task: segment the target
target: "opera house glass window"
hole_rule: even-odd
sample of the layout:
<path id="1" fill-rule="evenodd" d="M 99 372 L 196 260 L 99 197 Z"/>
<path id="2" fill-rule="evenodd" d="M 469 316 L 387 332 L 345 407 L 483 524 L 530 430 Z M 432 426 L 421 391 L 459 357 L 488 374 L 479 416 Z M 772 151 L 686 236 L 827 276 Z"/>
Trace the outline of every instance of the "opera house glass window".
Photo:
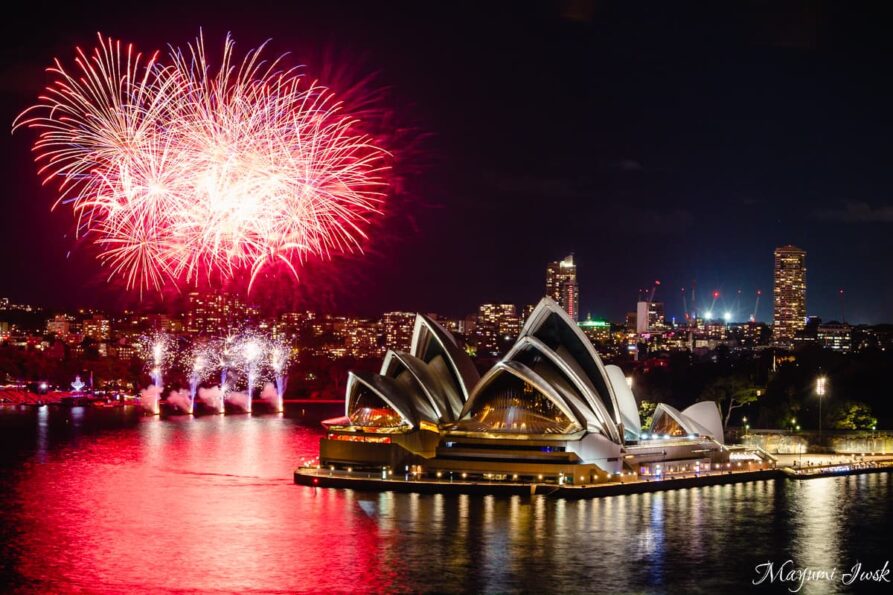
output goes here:
<path id="1" fill-rule="evenodd" d="M 360 385 L 349 416 L 351 422 L 355 425 L 365 427 L 397 427 L 403 423 L 402 417 L 388 404 L 364 385 Z"/>
<path id="2" fill-rule="evenodd" d="M 468 418 L 461 423 L 462 429 L 473 431 L 535 434 L 562 433 L 569 431 L 576 425 L 555 403 L 532 385 L 510 374 L 506 374 L 494 380 L 484 393 L 478 396 Z"/>
<path id="3" fill-rule="evenodd" d="M 683 436 L 687 434 L 684 428 L 670 415 L 665 413 L 666 414 L 661 415 L 653 421 L 651 430 L 653 434 L 658 435 Z"/>

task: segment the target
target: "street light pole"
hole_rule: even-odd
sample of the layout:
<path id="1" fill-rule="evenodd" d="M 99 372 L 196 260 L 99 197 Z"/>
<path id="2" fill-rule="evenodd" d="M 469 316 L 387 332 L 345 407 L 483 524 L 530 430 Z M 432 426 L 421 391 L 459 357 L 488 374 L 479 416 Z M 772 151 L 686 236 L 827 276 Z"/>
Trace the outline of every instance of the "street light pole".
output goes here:
<path id="1" fill-rule="evenodd" d="M 826 391 L 827 378 L 824 376 L 819 376 L 816 380 L 816 392 L 818 396 L 819 400 L 819 438 L 821 442 L 822 436 L 822 401 Z"/>

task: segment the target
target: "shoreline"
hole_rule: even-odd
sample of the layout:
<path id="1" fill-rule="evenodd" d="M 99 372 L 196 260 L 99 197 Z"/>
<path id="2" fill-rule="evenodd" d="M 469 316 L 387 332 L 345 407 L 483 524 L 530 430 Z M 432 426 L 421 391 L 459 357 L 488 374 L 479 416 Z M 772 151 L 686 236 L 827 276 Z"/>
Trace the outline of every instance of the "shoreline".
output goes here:
<path id="1" fill-rule="evenodd" d="M 382 479 L 368 475 L 362 476 L 313 468 L 299 468 L 294 471 L 294 484 L 302 486 L 366 491 L 435 494 L 510 495 L 541 495 L 571 499 L 592 498 L 637 494 L 698 487 L 784 479 L 805 480 L 818 478 L 893 472 L 893 459 L 878 462 L 875 466 L 856 466 L 838 465 L 827 468 L 813 468 L 803 471 L 786 468 L 751 471 L 740 471 L 647 481 L 613 482 L 579 486 L 538 483 L 426 480 Z"/>

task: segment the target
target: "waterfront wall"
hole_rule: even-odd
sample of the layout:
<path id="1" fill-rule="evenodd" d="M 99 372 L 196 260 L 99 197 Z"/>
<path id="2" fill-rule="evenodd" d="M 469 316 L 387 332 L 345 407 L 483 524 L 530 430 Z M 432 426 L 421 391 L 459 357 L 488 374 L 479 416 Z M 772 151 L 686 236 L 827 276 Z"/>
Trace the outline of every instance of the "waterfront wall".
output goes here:
<path id="1" fill-rule="evenodd" d="M 758 447 L 763 449 L 772 454 L 795 454 L 806 453 L 808 448 L 809 444 L 805 437 L 801 435 L 777 434 L 760 434 L 750 433 L 745 436 L 742 436 L 740 442 L 749 447 Z"/>
<path id="2" fill-rule="evenodd" d="M 773 454 L 797 454 L 811 452 L 825 452 L 843 454 L 893 454 L 893 434 L 885 432 L 827 432 L 819 436 L 816 432 L 794 434 L 780 431 L 757 431 L 738 436 L 738 442 L 751 447 L 759 447 Z"/>
<path id="3" fill-rule="evenodd" d="M 833 451 L 837 453 L 848 454 L 860 454 L 864 453 L 883 454 L 893 454 L 893 436 L 884 434 L 875 437 L 869 436 L 835 436 L 831 438 L 830 445 Z"/>

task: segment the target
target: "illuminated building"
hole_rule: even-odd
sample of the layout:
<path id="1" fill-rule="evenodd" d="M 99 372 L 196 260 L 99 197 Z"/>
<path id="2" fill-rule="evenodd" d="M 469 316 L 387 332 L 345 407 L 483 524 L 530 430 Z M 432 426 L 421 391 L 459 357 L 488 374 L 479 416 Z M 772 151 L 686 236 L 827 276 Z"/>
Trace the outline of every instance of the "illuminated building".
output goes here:
<path id="1" fill-rule="evenodd" d="M 349 326 L 347 317 L 325 314 L 311 317 L 305 321 L 303 328 L 299 331 L 300 337 L 299 343 L 308 355 L 336 359 L 347 355 L 347 350 L 345 346 L 346 336 L 346 330 Z"/>
<path id="2" fill-rule="evenodd" d="M 110 330 L 111 328 L 109 319 L 104 316 L 95 313 L 91 318 L 86 319 L 82 321 L 82 332 L 84 336 L 97 341 L 103 341 L 110 339 Z"/>
<path id="3" fill-rule="evenodd" d="M 9 298 L 0 298 L 0 311 L 11 311 L 34 312 L 40 312 L 41 308 L 32 306 L 27 304 L 17 304 L 10 301 Z"/>
<path id="4" fill-rule="evenodd" d="M 334 335 L 336 332 L 336 325 L 339 320 L 329 314 L 323 314 L 325 315 L 315 317 L 309 324 L 310 334 L 317 339 L 325 337 L 327 335 Z"/>
<path id="5" fill-rule="evenodd" d="M 861 326 L 854 328 L 854 333 L 853 346 L 855 351 L 862 352 L 875 349 L 882 351 L 893 349 L 893 326 L 889 325 Z"/>
<path id="6" fill-rule="evenodd" d="M 789 245 L 775 249 L 773 334 L 775 345 L 790 345 L 798 331 L 804 329 L 806 318 L 806 271 L 805 262 L 806 252 L 796 247 Z"/>
<path id="7" fill-rule="evenodd" d="M 320 466 L 381 472 L 385 477 L 389 469 L 413 469 L 415 473 L 441 478 L 453 473 L 462 478 L 563 483 L 597 483 L 627 471 L 649 475 L 663 475 L 662 465 L 689 471 L 727 460 L 718 408 L 713 402 L 701 402 L 681 412 L 667 406 L 658 407 L 651 429 L 642 429 L 635 397 L 620 367 L 604 364 L 579 326 L 552 299 L 544 298 L 526 321 L 516 342 L 501 360 L 481 377 L 467 354 L 461 350 L 449 332 L 425 315 L 416 316 L 410 351 L 388 351 L 378 374 L 351 372 L 348 377 L 344 416 L 322 422 L 328 433 L 320 445 Z"/>
<path id="8" fill-rule="evenodd" d="M 416 316 L 414 313 L 406 312 L 389 312 L 382 315 L 382 330 L 384 337 L 384 342 L 385 348 L 390 350 L 407 351 L 410 347 L 412 339 L 413 327 Z"/>
<path id="9" fill-rule="evenodd" d="M 125 310 L 123 314 L 115 318 L 112 322 L 113 339 L 123 339 L 130 342 L 137 342 L 141 336 L 150 330 L 148 315 Z"/>
<path id="10" fill-rule="evenodd" d="M 498 355 L 503 344 L 513 341 L 520 330 L 520 320 L 513 304 L 483 304 L 479 308 L 475 330 L 475 342 L 478 354 Z"/>
<path id="11" fill-rule="evenodd" d="M 109 356 L 115 357 L 121 360 L 127 360 L 138 357 L 141 354 L 138 345 L 128 343 L 122 339 L 108 346 L 108 352 Z"/>
<path id="12" fill-rule="evenodd" d="M 768 344 L 771 333 L 769 328 L 765 323 L 759 322 L 751 321 L 740 325 L 741 340 L 743 345 L 749 347 L 756 347 Z"/>
<path id="13" fill-rule="evenodd" d="M 468 314 L 464 319 L 464 333 L 467 337 L 471 335 L 475 332 L 477 323 L 477 314 Z"/>
<path id="14" fill-rule="evenodd" d="M 519 334 L 521 327 L 521 321 L 513 304 L 499 304 L 496 309 L 496 313 L 497 329 L 501 340 L 508 341 L 513 341 Z"/>
<path id="15" fill-rule="evenodd" d="M 688 349 L 690 345 L 690 338 L 688 333 L 675 331 L 668 331 L 670 332 L 652 335 L 651 339 L 656 350 L 665 351 L 682 351 Z"/>
<path id="16" fill-rule="evenodd" d="M 577 282 L 576 267 L 573 253 L 560 261 L 551 262 L 547 265 L 546 278 L 546 295 L 561 306 L 575 322 L 579 320 L 579 294 Z"/>
<path id="17" fill-rule="evenodd" d="M 380 328 L 378 323 L 364 319 L 346 318 L 343 324 L 340 333 L 347 355 L 351 357 L 360 358 L 376 357 L 381 355 L 381 349 L 379 340 Z"/>
<path id="18" fill-rule="evenodd" d="M 206 294 L 199 292 L 191 292 L 188 296 L 185 329 L 187 333 L 201 335 L 216 335 L 226 332 L 230 327 L 243 325 L 250 319 L 256 315 L 255 311 L 244 304 L 236 297 L 224 293 Z"/>
<path id="19" fill-rule="evenodd" d="M 290 312 L 284 313 L 280 316 L 278 322 L 273 326 L 279 338 L 288 342 L 293 346 L 299 345 L 304 337 L 310 334 L 311 330 L 310 328 L 312 321 L 317 317 L 316 313 L 309 311 L 303 312 Z"/>
<path id="20" fill-rule="evenodd" d="M 803 327 L 796 332 L 792 342 L 786 346 L 802 347 L 814 344 L 818 341 L 818 331 L 819 327 L 822 323 L 822 319 L 817 316 L 808 316 L 805 321 Z"/>
<path id="21" fill-rule="evenodd" d="M 485 304 L 480 306 L 478 315 L 476 320 L 474 334 L 474 342 L 477 354 L 493 356 L 498 355 L 499 351 L 499 336 L 498 325 L 493 314 L 486 314 L 496 306 Z"/>
<path id="22" fill-rule="evenodd" d="M 70 336 L 73 319 L 70 315 L 60 314 L 46 321 L 46 332 L 55 336 L 64 341 Z"/>
<path id="23" fill-rule="evenodd" d="M 466 335 L 467 333 L 467 324 L 465 318 L 455 319 L 449 318 L 431 313 L 427 315 L 453 334 Z"/>
<path id="24" fill-rule="evenodd" d="M 664 304 L 660 302 L 637 301 L 636 322 L 636 333 L 641 334 L 652 332 L 658 332 L 666 329 L 664 309 Z"/>
<path id="25" fill-rule="evenodd" d="M 817 329 L 817 340 L 819 344 L 828 349 L 841 352 L 849 352 L 852 348 L 852 327 L 845 323 L 840 323 L 833 322 L 823 325 L 819 325 Z"/>
<path id="26" fill-rule="evenodd" d="M 605 345 L 611 341 L 611 324 L 603 320 L 593 320 L 588 314 L 586 320 L 578 323 L 579 327 L 583 330 L 584 334 L 594 343 Z"/>
<path id="27" fill-rule="evenodd" d="M 155 315 L 150 317 L 150 319 L 156 328 L 160 328 L 163 332 L 171 334 L 182 334 L 185 330 L 185 325 L 183 319 L 176 317 L 172 318 L 164 315 Z"/>
<path id="28" fill-rule="evenodd" d="M 705 338 L 716 341 L 725 341 L 729 336 L 729 326 L 723 322 L 714 320 L 704 323 L 703 334 Z"/>

